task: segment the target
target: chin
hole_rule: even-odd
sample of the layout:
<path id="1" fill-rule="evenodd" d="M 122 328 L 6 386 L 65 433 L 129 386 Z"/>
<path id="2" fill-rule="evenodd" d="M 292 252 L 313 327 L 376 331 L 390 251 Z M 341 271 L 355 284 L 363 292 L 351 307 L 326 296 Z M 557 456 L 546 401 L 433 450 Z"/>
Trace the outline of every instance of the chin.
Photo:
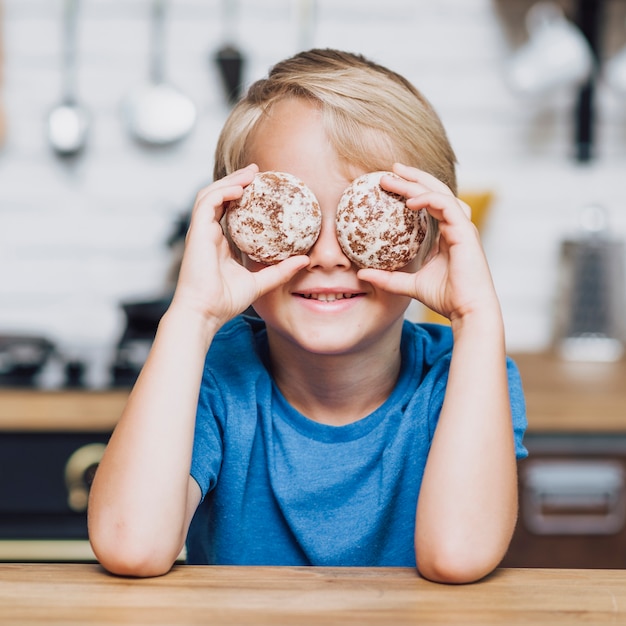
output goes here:
<path id="1" fill-rule="evenodd" d="M 326 324 L 319 327 L 314 324 L 305 324 L 300 328 L 296 329 L 274 324 L 270 321 L 266 321 L 268 334 L 272 346 L 279 349 L 281 345 L 290 350 L 300 351 L 311 355 L 328 356 L 340 356 L 358 352 L 363 345 L 364 337 L 360 334 L 346 333 L 345 325 L 338 326 L 333 328 Z"/>
<path id="2" fill-rule="evenodd" d="M 309 353 L 323 355 L 340 355 L 349 353 L 356 349 L 360 342 L 361 337 L 348 336 L 344 329 L 339 329 L 334 332 L 328 328 L 323 329 L 308 329 L 303 333 L 297 333 L 291 337 L 292 341 Z"/>

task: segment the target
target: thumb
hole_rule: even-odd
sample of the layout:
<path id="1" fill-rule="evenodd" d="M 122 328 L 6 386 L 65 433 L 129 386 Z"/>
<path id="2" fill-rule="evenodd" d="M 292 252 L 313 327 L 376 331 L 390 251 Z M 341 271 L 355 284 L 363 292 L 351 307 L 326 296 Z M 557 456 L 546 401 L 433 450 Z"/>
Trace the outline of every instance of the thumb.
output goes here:
<path id="1" fill-rule="evenodd" d="M 359 270 L 357 275 L 359 279 L 363 280 L 387 292 L 404 296 L 415 297 L 415 275 L 411 273 L 367 268 Z"/>
<path id="2" fill-rule="evenodd" d="M 257 281 L 257 297 L 261 296 L 291 279 L 295 274 L 309 265 L 310 261 L 309 257 L 305 255 L 298 255 L 286 259 L 274 265 L 268 266 L 255 273 L 255 277 Z"/>

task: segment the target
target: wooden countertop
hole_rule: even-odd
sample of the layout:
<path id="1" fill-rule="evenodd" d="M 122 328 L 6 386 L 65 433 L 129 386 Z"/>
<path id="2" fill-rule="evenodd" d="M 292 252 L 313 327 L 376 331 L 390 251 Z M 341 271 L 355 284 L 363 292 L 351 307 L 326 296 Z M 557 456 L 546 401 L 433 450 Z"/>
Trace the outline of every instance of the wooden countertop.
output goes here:
<path id="1" fill-rule="evenodd" d="M 610 363 L 566 361 L 551 353 L 511 354 L 519 368 L 522 378 L 526 400 L 530 432 L 575 432 L 589 433 L 626 432 L 626 361 Z"/>
<path id="2" fill-rule="evenodd" d="M 63 390 L 44 391 L 25 389 L 1 389 L 0 394 L 0 431 L 68 431 L 91 432 L 109 432 L 113 429 L 121 414 L 129 394 L 128 390 L 85 391 Z"/>
<path id="3" fill-rule="evenodd" d="M 373 626 L 429 624 L 450 625 L 469 624 L 513 626 L 519 624 L 626 623 L 626 570 L 499 569 L 483 581 L 471 585 L 453 586 L 431 583 L 418 577 L 415 570 L 402 568 L 349 568 L 177 566 L 166 576 L 149 579 L 128 579 L 109 576 L 98 565 L 58 564 L 0 564 L 0 622 L 13 626 L 87 624 L 91 626 L 121 624 L 243 626 L 247 625 L 296 626 L 342 624 Z"/>
<path id="4" fill-rule="evenodd" d="M 521 371 L 526 398 L 530 432 L 575 432 L 589 433 L 626 432 L 626 360 L 614 363 L 570 362 L 550 353 L 519 353 L 511 355 Z M 4 389 L 0 391 L 0 430 L 81 431 L 111 431 L 119 418 L 129 393 L 127 389 L 100 391 L 44 391 Z"/>

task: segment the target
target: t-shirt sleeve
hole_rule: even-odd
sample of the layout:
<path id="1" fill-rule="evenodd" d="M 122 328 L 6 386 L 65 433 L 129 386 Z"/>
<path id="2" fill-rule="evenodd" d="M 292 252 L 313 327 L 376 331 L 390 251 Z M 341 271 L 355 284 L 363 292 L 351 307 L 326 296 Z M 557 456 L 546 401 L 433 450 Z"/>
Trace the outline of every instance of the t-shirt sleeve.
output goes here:
<path id="1" fill-rule="evenodd" d="M 518 368 L 512 359 L 507 358 L 507 367 L 509 387 L 509 392 L 511 408 L 513 428 L 514 432 L 516 457 L 520 459 L 528 456 L 528 452 L 523 443 L 523 438 L 527 428 L 527 422 L 526 407 L 521 378 Z"/>
<path id="2" fill-rule="evenodd" d="M 423 324 L 414 326 L 416 335 L 422 343 L 422 347 L 417 348 L 417 355 L 421 354 L 426 367 L 426 373 L 421 385 L 430 394 L 429 405 L 429 426 L 431 440 L 436 428 L 446 392 L 453 345 L 453 340 L 450 327 L 446 325 Z M 527 425 L 526 407 L 521 377 L 518 368 L 512 359 L 507 356 L 507 371 L 510 403 L 515 444 L 515 452 L 518 459 L 528 456 L 523 440 Z"/>
<path id="3" fill-rule="evenodd" d="M 215 381 L 205 372 L 198 402 L 195 427 L 193 450 L 190 473 L 201 489 L 202 499 L 206 497 L 207 493 L 215 486 L 221 465 L 223 449 L 223 430 L 218 418 L 224 412 L 218 407 L 221 403 L 220 396 L 216 389 Z"/>

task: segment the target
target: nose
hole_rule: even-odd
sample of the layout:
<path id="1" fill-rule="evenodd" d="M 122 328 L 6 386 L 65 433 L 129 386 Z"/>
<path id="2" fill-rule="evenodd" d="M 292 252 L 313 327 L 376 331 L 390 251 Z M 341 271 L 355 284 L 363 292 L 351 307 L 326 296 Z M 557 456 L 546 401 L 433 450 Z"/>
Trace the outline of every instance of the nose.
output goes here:
<path id="1" fill-rule="evenodd" d="M 321 269 L 325 270 L 332 269 L 349 269 L 351 266 L 351 262 L 346 256 L 339 244 L 336 233 L 335 219 L 334 215 L 324 216 L 322 220 L 322 224 L 319 236 L 315 243 L 308 253 L 311 262 L 307 269 Z"/>

